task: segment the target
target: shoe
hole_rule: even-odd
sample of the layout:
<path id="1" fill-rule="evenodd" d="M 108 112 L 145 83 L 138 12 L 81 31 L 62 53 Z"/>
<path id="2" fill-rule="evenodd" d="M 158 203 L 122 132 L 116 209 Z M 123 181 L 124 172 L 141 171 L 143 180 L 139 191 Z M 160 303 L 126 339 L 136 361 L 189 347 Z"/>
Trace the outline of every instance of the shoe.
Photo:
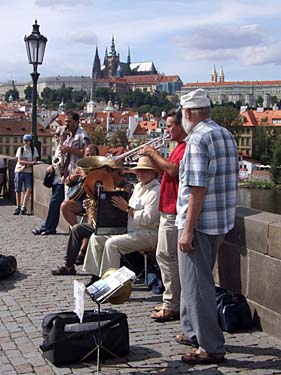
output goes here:
<path id="1" fill-rule="evenodd" d="M 27 215 L 27 212 L 26 208 L 21 208 L 20 213 L 22 215 Z"/>
<path id="2" fill-rule="evenodd" d="M 222 355 L 216 354 L 211 354 L 200 350 L 200 349 L 196 349 L 183 355 L 181 358 L 182 361 L 190 365 L 205 364 L 215 364 L 219 363 L 224 362 L 225 358 L 223 353 Z"/>
<path id="3" fill-rule="evenodd" d="M 52 232 L 48 230 L 44 231 L 41 231 L 40 235 L 41 233 L 41 236 L 51 235 L 56 234 L 56 230 L 55 232 Z"/>
<path id="4" fill-rule="evenodd" d="M 35 235 L 41 235 L 42 231 L 40 228 L 34 228 L 34 230 L 33 228 L 31 232 Z"/>
<path id="5" fill-rule="evenodd" d="M 155 312 L 151 314 L 151 318 L 159 322 L 165 322 L 169 321 L 176 320 L 180 319 L 180 313 L 176 311 L 166 310 L 167 309 L 163 309 L 156 312 Z"/>
<path id="6" fill-rule="evenodd" d="M 191 338 L 187 336 L 183 333 L 176 336 L 175 341 L 180 344 L 185 345 L 191 346 L 195 348 L 199 348 L 199 344 L 197 340 L 196 336 L 191 337 Z"/>
<path id="7" fill-rule="evenodd" d="M 94 283 L 99 280 L 100 280 L 100 277 L 96 276 L 97 275 L 92 275 L 90 281 L 84 286 L 87 288 Z"/>
<path id="8" fill-rule="evenodd" d="M 163 309 L 163 305 L 161 304 L 154 306 L 154 311 L 158 311 L 157 312 Z"/>
<path id="9" fill-rule="evenodd" d="M 17 207 L 13 213 L 13 215 L 19 215 L 20 214 L 21 208 L 19 207 Z"/>
<path id="10" fill-rule="evenodd" d="M 77 257 L 76 256 L 75 264 L 78 265 L 83 265 L 85 256 L 85 253 L 79 253 Z"/>
<path id="11" fill-rule="evenodd" d="M 60 266 L 62 267 L 58 267 L 58 268 L 51 271 L 52 275 L 58 276 L 61 275 L 76 275 L 76 271 L 74 267 L 72 267 L 69 269 L 65 266 Z"/>

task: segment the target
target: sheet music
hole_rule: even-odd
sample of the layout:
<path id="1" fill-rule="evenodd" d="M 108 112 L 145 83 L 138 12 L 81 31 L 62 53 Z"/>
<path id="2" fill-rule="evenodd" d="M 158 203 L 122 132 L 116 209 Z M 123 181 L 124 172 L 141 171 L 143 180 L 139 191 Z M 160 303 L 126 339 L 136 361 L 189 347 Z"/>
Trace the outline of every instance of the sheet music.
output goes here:
<path id="1" fill-rule="evenodd" d="M 74 280 L 74 304 L 75 306 L 74 311 L 78 317 L 80 321 L 81 324 L 83 320 L 84 310 L 84 298 L 85 286 L 83 283 L 79 282 L 76 280 Z"/>
<path id="2" fill-rule="evenodd" d="M 128 268 L 124 266 L 117 270 L 105 278 L 97 281 L 88 287 L 87 289 L 89 293 L 94 300 L 99 303 L 103 303 L 104 302 L 119 289 L 129 280 L 135 280 L 136 278 L 135 273 L 128 269 Z"/>

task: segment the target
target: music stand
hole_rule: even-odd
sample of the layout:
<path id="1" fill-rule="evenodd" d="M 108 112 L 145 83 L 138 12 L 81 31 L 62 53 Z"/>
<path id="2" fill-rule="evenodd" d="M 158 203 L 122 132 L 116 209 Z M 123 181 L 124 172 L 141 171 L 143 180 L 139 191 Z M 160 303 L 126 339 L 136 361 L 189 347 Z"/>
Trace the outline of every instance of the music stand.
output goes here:
<path id="1" fill-rule="evenodd" d="M 96 351 L 97 352 L 96 363 L 96 374 L 98 375 L 100 370 L 101 370 L 100 357 L 100 350 L 102 350 L 106 352 L 112 356 L 113 357 L 119 360 L 123 363 L 127 365 L 128 367 L 133 368 L 132 364 L 131 366 L 127 361 L 125 361 L 107 348 L 102 345 L 101 330 L 101 321 L 100 317 L 101 311 L 100 303 L 96 301 L 98 307 L 97 314 L 98 320 L 97 318 L 98 328 L 97 335 L 95 338 L 95 347 L 81 359 L 81 363 L 82 362 L 93 353 Z"/>
<path id="2" fill-rule="evenodd" d="M 132 369 L 139 369 L 143 368 L 156 369 L 163 368 L 158 366 L 139 366 L 135 367 L 130 364 L 111 351 L 107 348 L 102 345 L 101 330 L 101 304 L 105 302 L 113 303 L 113 299 L 120 295 L 120 299 L 114 303 L 121 304 L 128 300 L 131 293 L 132 285 L 131 280 L 136 280 L 136 275 L 130 270 L 124 266 L 118 270 L 114 269 L 110 269 L 103 275 L 101 279 L 89 286 L 86 290 L 98 307 L 97 314 L 97 318 L 98 330 L 97 335 L 95 338 L 95 347 L 80 360 L 82 362 L 93 353 L 97 350 L 96 369 L 96 374 L 98 375 L 101 369 L 100 360 L 100 350 L 103 350 L 127 366 Z M 114 277 L 113 274 L 117 274 L 114 285 L 110 283 L 110 276 Z M 104 281 L 108 278 L 109 282 Z M 124 280 L 126 276 L 127 280 Z M 124 277 L 122 281 L 122 276 Z"/>

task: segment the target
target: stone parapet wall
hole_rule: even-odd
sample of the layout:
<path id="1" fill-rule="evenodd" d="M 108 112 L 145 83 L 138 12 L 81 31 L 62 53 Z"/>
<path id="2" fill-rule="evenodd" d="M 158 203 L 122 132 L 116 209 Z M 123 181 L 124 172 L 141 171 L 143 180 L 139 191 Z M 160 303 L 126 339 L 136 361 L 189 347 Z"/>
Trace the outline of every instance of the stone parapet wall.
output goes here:
<path id="1" fill-rule="evenodd" d="M 281 338 L 281 290 L 280 286 L 281 282 L 281 216 L 274 214 L 252 209 L 242 207 L 238 207 L 237 210 L 235 228 L 227 235 L 223 244 L 219 251 L 217 263 L 214 273 L 216 282 L 224 287 L 239 293 L 240 292 L 246 296 L 249 302 L 256 322 L 261 329 L 270 334 Z"/>

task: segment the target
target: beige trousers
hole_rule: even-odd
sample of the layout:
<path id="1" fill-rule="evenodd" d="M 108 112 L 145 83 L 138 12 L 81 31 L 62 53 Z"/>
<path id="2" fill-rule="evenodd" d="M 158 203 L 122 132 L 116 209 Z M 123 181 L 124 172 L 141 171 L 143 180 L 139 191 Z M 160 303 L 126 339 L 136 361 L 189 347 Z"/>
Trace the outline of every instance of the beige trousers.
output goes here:
<path id="1" fill-rule="evenodd" d="M 157 243 L 157 231 L 149 230 L 142 230 L 129 233 L 123 235 L 103 236 L 99 236 L 91 235 L 84 262 L 83 269 L 84 270 L 94 275 L 101 276 L 104 272 L 110 268 L 120 268 L 120 259 L 122 255 L 149 248 L 155 248 Z"/>
<path id="2" fill-rule="evenodd" d="M 180 311 L 180 285 L 178 261 L 177 245 L 178 243 L 178 232 L 175 223 L 176 215 L 161 213 L 160 218 L 160 223 L 158 235 L 158 240 L 156 254 L 156 258 L 161 271 L 162 280 L 165 288 L 163 295 L 163 308 L 172 311 Z"/>

